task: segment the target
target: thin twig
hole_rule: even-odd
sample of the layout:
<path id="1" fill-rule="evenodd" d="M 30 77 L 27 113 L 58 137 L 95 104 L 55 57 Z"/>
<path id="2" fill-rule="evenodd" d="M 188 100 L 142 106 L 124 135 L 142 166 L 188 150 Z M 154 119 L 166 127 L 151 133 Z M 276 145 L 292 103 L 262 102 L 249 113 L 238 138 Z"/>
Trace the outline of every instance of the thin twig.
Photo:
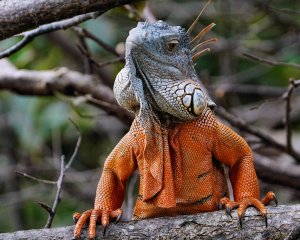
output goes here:
<path id="1" fill-rule="evenodd" d="M 114 59 L 106 61 L 101 63 L 97 62 L 97 60 L 92 57 L 86 49 L 79 45 L 77 45 L 77 46 L 80 51 L 90 62 L 91 63 L 97 67 L 100 68 L 108 65 L 117 63 L 122 62 L 124 62 L 124 57 L 118 57 Z"/>
<path id="2" fill-rule="evenodd" d="M 286 104 L 286 115 L 285 119 L 286 131 L 286 139 L 287 145 L 286 147 L 288 152 L 293 152 L 292 137 L 291 118 L 290 120 L 291 108 L 291 97 L 294 90 L 296 88 L 300 85 L 300 80 L 298 80 L 290 79 L 290 83 L 288 87 L 288 89 L 283 95 L 284 100 L 285 98 Z"/>
<path id="3" fill-rule="evenodd" d="M 52 206 L 51 211 L 48 211 L 48 217 L 47 222 L 44 228 L 50 228 L 52 224 L 59 202 L 60 203 L 64 180 L 66 171 L 69 169 L 75 158 L 75 157 L 77 154 L 81 141 L 81 135 L 78 126 L 70 119 L 69 119 L 71 122 L 75 127 L 79 135 L 77 141 L 74 151 L 70 159 L 66 165 L 65 164 L 64 156 L 61 157 L 60 175 L 56 183 L 57 185 L 57 190 L 53 205 Z"/>
<path id="4" fill-rule="evenodd" d="M 98 17 L 100 14 L 100 12 L 96 12 L 92 13 L 89 13 L 77 16 L 74 17 L 66 20 L 63 20 L 43 25 L 33 30 L 25 32 L 19 35 L 24 35 L 23 39 L 16 44 L 9 48 L 1 52 L 0 53 L 0 59 L 11 55 L 16 52 L 22 48 L 30 42 L 36 37 L 40 35 L 58 30 L 66 29 L 83 22 L 90 19 Z"/>
<path id="5" fill-rule="evenodd" d="M 61 194 L 63 186 L 63 182 L 65 174 L 64 168 L 65 170 L 64 160 L 64 156 L 61 156 L 61 160 L 60 173 L 59 177 L 57 181 L 57 190 L 53 205 L 52 206 L 51 211 L 48 211 L 48 217 L 46 225 L 45 224 L 44 228 L 51 228 L 51 227 L 54 217 L 55 216 L 57 207 L 60 202 L 61 198 Z"/>
<path id="6" fill-rule="evenodd" d="M 295 9 L 283 8 L 277 8 L 269 6 L 268 7 L 269 9 L 276 12 L 280 12 L 288 14 L 299 15 L 300 15 L 300 11 L 294 10 Z"/>
<path id="7" fill-rule="evenodd" d="M 100 68 L 105 66 L 113 64 L 120 63 L 124 62 L 124 57 L 120 57 L 110 60 L 100 63 L 96 63 L 98 64 L 96 66 Z"/>
<path id="8" fill-rule="evenodd" d="M 252 60 L 258 62 L 256 61 L 263 63 L 265 63 L 272 66 L 286 66 L 290 67 L 299 68 L 300 70 L 300 65 L 295 63 L 288 63 L 276 61 L 263 58 L 257 56 L 252 54 L 247 53 L 243 53 L 244 56 Z"/>
<path id="9" fill-rule="evenodd" d="M 72 29 L 78 34 L 88 38 L 94 41 L 95 42 L 104 49 L 109 52 L 113 54 L 118 57 L 122 57 L 121 56 L 119 53 L 118 54 L 114 48 L 104 42 L 93 34 L 87 30 L 79 27 L 73 27 Z"/>
<path id="10" fill-rule="evenodd" d="M 48 212 L 49 215 L 53 215 L 52 208 L 49 206 L 41 202 L 38 202 L 39 205 Z"/>
<path id="11" fill-rule="evenodd" d="M 33 176 L 26 173 L 21 173 L 23 172 L 16 171 L 16 173 L 26 178 L 39 182 L 47 184 L 55 185 L 56 183 L 56 181 L 52 181 L 38 178 Z"/>
<path id="12" fill-rule="evenodd" d="M 78 34 L 79 43 L 77 44 L 76 45 L 81 53 L 82 53 L 85 57 L 83 61 L 84 62 L 84 66 L 86 73 L 91 74 L 92 74 L 93 70 L 92 64 L 93 64 L 91 59 L 91 55 L 90 53 L 84 37 L 83 36 Z M 84 55 L 83 53 L 84 51 Z"/>
<path id="13" fill-rule="evenodd" d="M 69 168 L 73 162 L 75 158 L 75 157 L 77 154 L 79 147 L 81 143 L 82 138 L 79 128 L 73 120 L 69 118 L 69 121 L 73 124 L 76 129 L 79 136 L 78 137 L 76 144 L 76 146 L 72 155 L 69 161 L 65 167 L 65 171 L 69 169 Z"/>

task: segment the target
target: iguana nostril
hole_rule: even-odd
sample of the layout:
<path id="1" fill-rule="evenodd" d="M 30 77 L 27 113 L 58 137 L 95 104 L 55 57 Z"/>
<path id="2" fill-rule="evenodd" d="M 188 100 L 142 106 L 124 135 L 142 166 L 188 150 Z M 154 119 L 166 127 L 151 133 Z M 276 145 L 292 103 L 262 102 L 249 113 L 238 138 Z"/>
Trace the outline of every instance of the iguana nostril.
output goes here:
<path id="1" fill-rule="evenodd" d="M 148 34 L 145 30 L 142 34 L 142 39 L 145 40 L 147 39 Z"/>

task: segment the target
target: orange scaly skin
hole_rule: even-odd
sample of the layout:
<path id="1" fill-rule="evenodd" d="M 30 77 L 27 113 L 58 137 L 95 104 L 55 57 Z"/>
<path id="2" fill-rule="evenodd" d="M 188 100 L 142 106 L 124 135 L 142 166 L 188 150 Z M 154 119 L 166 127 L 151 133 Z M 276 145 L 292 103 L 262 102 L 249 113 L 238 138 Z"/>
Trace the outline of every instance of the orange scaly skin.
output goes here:
<path id="1" fill-rule="evenodd" d="M 100 221 L 105 226 L 109 225 L 110 218 L 115 218 L 121 214 L 120 208 L 124 198 L 126 181 L 138 167 L 141 177 L 140 191 L 134 211 L 134 218 L 137 219 L 184 214 L 191 214 L 217 210 L 219 201 L 228 209 L 239 207 L 238 214 L 242 218 L 247 207 L 253 205 L 266 217 L 266 210 L 264 205 L 274 199 L 275 195 L 269 192 L 262 202 L 258 200 L 259 194 L 258 180 L 254 169 L 252 152 L 244 139 L 223 124 L 217 121 L 212 111 L 208 107 L 200 118 L 189 122 L 173 124 L 167 132 L 172 162 L 172 166 L 181 166 L 182 182 L 176 186 L 176 207 L 166 208 L 160 208 L 155 205 L 155 197 L 145 202 L 142 198 L 143 190 L 148 192 L 152 189 L 144 189 L 142 178 L 145 166 L 143 159 L 144 148 L 143 143 L 143 132 L 136 120 L 132 124 L 130 131 L 125 135 L 106 160 L 101 178 L 98 185 L 94 208 L 74 217 L 78 220 L 74 232 L 75 239 L 80 237 L 82 227 L 89 219 L 89 237 L 94 239 L 96 222 Z M 230 178 L 234 193 L 234 202 L 229 200 L 225 174 L 221 162 L 230 168 Z M 168 176 L 175 181 L 179 176 L 175 176 Z M 156 163 L 160 159 L 151 159 Z"/>
<path id="2" fill-rule="evenodd" d="M 197 55 L 192 49 L 187 32 L 179 26 L 171 26 L 161 20 L 154 23 L 139 22 L 136 28 L 132 29 L 126 41 L 126 63 L 123 69 L 117 75 L 114 86 L 114 92 L 116 99 L 121 106 L 135 114 L 135 119 L 132 124 L 130 131 L 125 135 L 106 160 L 101 178 L 98 185 L 94 208 L 81 214 L 75 213 L 73 217 L 77 222 L 74 232 L 74 237 L 79 238 L 84 224 L 89 222 L 89 238 L 95 238 L 97 221 L 106 227 L 113 218 L 119 219 L 122 212 L 121 207 L 125 193 L 126 181 L 137 168 L 140 175 L 139 193 L 134 211 L 133 219 L 137 219 L 184 214 L 191 214 L 217 210 L 219 206 L 224 207 L 229 215 L 232 209 L 237 208 L 241 226 L 246 209 L 250 206 L 255 206 L 266 219 L 266 211 L 264 204 L 276 199 L 274 193 L 270 192 L 259 202 L 259 192 L 258 180 L 254 169 L 252 152 L 245 140 L 226 126 L 217 121 L 212 110 L 216 105 L 202 90 L 200 81 L 197 76 L 192 59 L 192 53 Z M 229 200 L 226 178 L 223 165 L 227 165 L 233 189 L 234 201 Z"/>

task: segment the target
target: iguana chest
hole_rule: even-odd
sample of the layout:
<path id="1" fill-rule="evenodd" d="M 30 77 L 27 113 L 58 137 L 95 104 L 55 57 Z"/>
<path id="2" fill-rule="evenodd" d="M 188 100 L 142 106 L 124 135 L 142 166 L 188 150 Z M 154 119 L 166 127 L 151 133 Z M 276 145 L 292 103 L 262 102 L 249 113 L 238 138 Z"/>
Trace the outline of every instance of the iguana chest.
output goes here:
<path id="1" fill-rule="evenodd" d="M 213 135 L 214 121 L 206 121 L 206 119 L 199 119 L 189 122 L 179 124 L 169 129 L 166 135 L 167 147 L 163 145 L 164 151 L 169 151 L 173 175 L 174 183 L 176 186 L 176 208 L 167 213 L 162 215 L 180 214 L 180 211 L 185 211 L 189 210 L 193 213 L 196 212 L 216 210 L 218 201 L 227 190 L 225 174 L 221 164 L 214 160 L 213 155 L 214 133 Z M 139 148 L 136 155 L 137 164 L 142 178 L 145 171 L 148 166 L 144 164 L 143 153 L 145 150 L 145 146 L 139 143 Z M 149 212 L 145 209 L 151 207 L 144 203 L 140 199 L 137 203 L 137 209 L 142 208 L 144 212 Z M 140 192 L 142 192 L 143 186 L 142 180 L 140 186 Z"/>
<path id="2" fill-rule="evenodd" d="M 194 121 L 187 124 L 183 124 L 180 128 L 177 136 L 175 137 L 178 139 L 172 141 L 178 142 L 172 152 L 172 159 L 179 162 L 181 157 L 182 182 L 182 186 L 177 193 L 177 201 L 180 203 L 191 203 L 211 198 L 214 190 L 213 187 L 214 177 L 214 167 L 212 154 L 213 142 L 213 135 L 211 129 L 199 127 L 200 122 Z"/>

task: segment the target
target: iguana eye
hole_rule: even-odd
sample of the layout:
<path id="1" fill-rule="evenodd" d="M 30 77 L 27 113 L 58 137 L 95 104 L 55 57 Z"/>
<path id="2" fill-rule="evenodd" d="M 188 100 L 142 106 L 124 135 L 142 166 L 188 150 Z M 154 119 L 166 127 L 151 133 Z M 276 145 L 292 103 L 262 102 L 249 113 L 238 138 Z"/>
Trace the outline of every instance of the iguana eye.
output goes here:
<path id="1" fill-rule="evenodd" d="M 174 40 L 167 42 L 166 47 L 168 52 L 173 52 L 176 48 L 179 42 L 178 40 Z"/>

